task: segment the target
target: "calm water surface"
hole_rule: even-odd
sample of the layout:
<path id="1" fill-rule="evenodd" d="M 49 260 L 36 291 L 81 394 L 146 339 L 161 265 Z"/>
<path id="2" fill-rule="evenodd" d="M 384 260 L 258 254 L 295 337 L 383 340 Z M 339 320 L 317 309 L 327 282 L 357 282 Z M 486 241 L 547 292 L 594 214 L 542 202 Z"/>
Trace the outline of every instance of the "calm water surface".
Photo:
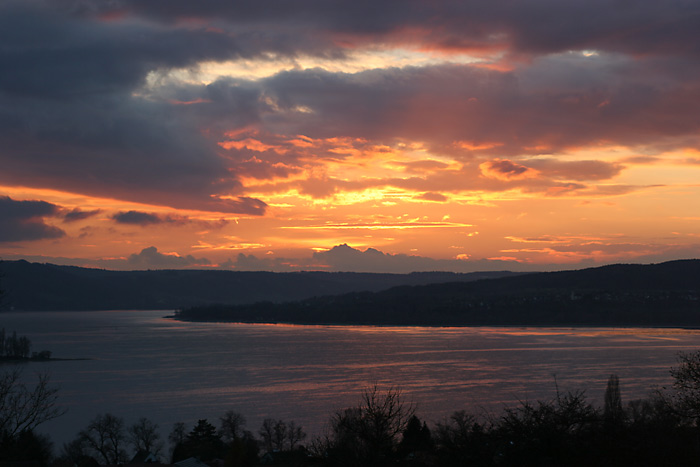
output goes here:
<path id="1" fill-rule="evenodd" d="M 361 390 L 376 381 L 382 386 L 398 386 L 417 407 L 419 417 L 438 422 L 456 410 L 499 414 L 504 405 L 514 406 L 521 400 L 549 399 L 555 395 L 554 375 L 561 390 L 585 389 L 590 401 L 599 404 L 610 373 L 620 375 L 623 399 L 645 397 L 652 387 L 670 383 L 669 368 L 675 364 L 677 352 L 700 348 L 700 331 L 669 329 L 519 328 L 431 328 L 181 323 L 164 318 L 168 311 L 116 311 L 108 312 L 17 312 L 0 314 L 0 326 L 31 338 L 34 350 L 50 349 L 56 357 L 90 359 L 26 364 L 25 375 L 31 382 L 36 372 L 49 370 L 52 382 L 60 386 L 60 404 L 69 411 L 62 417 L 41 427 L 56 443 L 57 451 L 98 413 L 110 412 L 125 418 L 128 424 L 145 415 L 160 424 L 162 435 L 166 437 L 174 421 L 184 421 L 190 426 L 203 417 L 215 423 L 227 409 L 243 413 L 248 419 L 247 428 L 256 433 L 263 419 L 270 417 L 297 421 L 311 434 L 320 434 L 332 411 L 357 403 Z"/>

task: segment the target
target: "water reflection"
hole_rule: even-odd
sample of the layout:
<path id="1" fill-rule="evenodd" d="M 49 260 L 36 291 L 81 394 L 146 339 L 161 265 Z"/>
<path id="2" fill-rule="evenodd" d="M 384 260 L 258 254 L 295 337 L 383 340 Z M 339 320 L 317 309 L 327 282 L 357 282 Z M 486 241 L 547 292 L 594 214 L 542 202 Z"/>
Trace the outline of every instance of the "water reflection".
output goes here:
<path id="1" fill-rule="evenodd" d="M 2 313 L 0 325 L 31 337 L 34 350 L 50 349 L 59 357 L 87 357 L 91 360 L 31 364 L 28 373 L 45 368 L 51 372 L 53 381 L 61 386 L 60 402 L 70 410 L 66 416 L 45 426 L 58 445 L 68 440 L 98 413 L 111 412 L 133 421 L 144 415 L 159 423 L 165 435 L 174 421 L 192 422 L 204 417 L 216 422 L 226 410 L 235 410 L 248 416 L 248 428 L 255 432 L 264 418 L 271 417 L 297 420 L 311 433 L 319 433 L 332 410 L 355 404 L 363 388 L 374 383 L 401 387 L 407 397 L 417 403 L 419 415 L 434 422 L 457 410 L 500 412 L 504 404 L 513 405 L 520 400 L 552 398 L 555 390 L 554 374 L 561 389 L 586 389 L 591 401 L 600 402 L 609 374 L 618 373 L 624 399 L 644 397 L 654 385 L 667 384 L 677 351 L 700 348 L 700 331 L 679 329 L 507 328 L 431 328 L 180 323 L 162 317 L 169 312 L 121 312 Z"/>

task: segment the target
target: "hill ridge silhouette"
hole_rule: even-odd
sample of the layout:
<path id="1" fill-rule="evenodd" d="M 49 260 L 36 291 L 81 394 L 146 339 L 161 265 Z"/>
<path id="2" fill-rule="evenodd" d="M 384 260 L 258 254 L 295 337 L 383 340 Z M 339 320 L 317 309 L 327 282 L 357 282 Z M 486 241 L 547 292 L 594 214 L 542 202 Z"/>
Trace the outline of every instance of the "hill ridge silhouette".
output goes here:
<path id="1" fill-rule="evenodd" d="M 116 271 L 31 262 L 18 260 L 0 262 L 0 287 L 6 292 L 2 298 L 3 309 L 28 310 L 62 310 L 175 309 L 185 307 L 222 303 L 229 304 L 252 303 L 263 300 L 278 302 L 303 299 L 315 296 L 339 294 L 357 291 L 377 291 L 400 285 L 413 285 L 451 281 L 466 281 L 515 274 L 507 271 L 467 273 L 435 272 L 423 272 L 407 274 L 336 272 L 287 272 L 283 273 L 252 271 L 200 270 L 154 270 Z"/>
<path id="2" fill-rule="evenodd" d="M 350 324 L 452 326 L 475 325 L 589 325 L 658 326 L 700 326 L 700 260 L 692 259 L 647 265 L 617 264 L 578 270 L 524 274 L 459 283 L 453 282 L 415 286 L 401 286 L 378 292 L 367 292 L 311 298 L 294 302 L 278 303 L 266 302 L 246 305 L 188 308 L 178 311 L 177 318 L 184 320 L 261 322 L 284 322 L 304 324 Z"/>

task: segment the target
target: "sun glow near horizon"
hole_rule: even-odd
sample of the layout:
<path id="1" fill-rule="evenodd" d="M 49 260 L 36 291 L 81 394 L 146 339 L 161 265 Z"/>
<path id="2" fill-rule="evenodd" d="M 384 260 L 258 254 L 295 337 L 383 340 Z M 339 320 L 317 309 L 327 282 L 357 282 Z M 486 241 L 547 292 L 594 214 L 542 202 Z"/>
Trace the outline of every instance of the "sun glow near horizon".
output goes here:
<path id="1" fill-rule="evenodd" d="M 699 84 L 692 73 L 677 71 L 698 61 L 670 34 L 662 48 L 639 50 L 646 39 L 621 11 L 611 9 L 609 17 L 618 34 L 608 36 L 561 4 L 551 13 L 565 23 L 576 20 L 581 36 L 562 38 L 557 30 L 534 29 L 525 20 L 533 7 L 517 6 L 519 16 L 454 9 L 448 4 L 408 4 L 401 19 L 382 10 L 370 25 L 349 6 L 343 19 L 324 9 L 280 15 L 249 8 L 240 22 L 234 6 L 216 13 L 193 4 L 180 13 L 128 3 L 116 15 L 104 4 L 82 14 L 31 1 L 24 14 L 39 17 L 49 11 L 57 36 L 51 39 L 37 33 L 36 49 L 49 51 L 55 42 L 67 50 L 63 70 L 36 59 L 21 78 L 14 70 L 0 86 L 8 118 L 0 121 L 5 173 L 0 175 L 0 217 L 7 227 L 0 237 L 0 253 L 5 259 L 23 258 L 113 268 L 164 267 L 211 267 L 237 269 L 412 270 L 547 269 L 624 262 L 651 262 L 699 256 L 700 223 L 695 207 L 699 198 L 700 152 L 697 113 Z M 73 29 L 95 37 L 97 46 L 123 50 L 108 57 L 123 76 L 88 67 L 106 55 L 74 56 Z M 684 19 L 650 6 L 638 16 L 669 25 Z M 8 31 L 8 47 L 22 43 L 19 30 Z M 0 7 L 0 15 L 15 17 L 15 4 Z M 134 43 L 119 42 L 127 30 Z"/>

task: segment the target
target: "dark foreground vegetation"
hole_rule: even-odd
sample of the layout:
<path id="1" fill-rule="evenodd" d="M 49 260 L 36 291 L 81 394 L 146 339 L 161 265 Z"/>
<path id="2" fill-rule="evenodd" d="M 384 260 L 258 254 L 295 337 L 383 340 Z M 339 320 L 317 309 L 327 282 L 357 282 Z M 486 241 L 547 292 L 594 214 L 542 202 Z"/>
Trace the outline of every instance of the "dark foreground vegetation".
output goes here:
<path id="1" fill-rule="evenodd" d="M 459 409 L 441 422 L 429 424 L 419 418 L 412 404 L 395 387 L 383 390 L 376 386 L 365 389 L 356 406 L 337 411 L 330 416 L 326 433 L 311 440 L 295 422 L 267 418 L 255 433 L 247 430 L 245 416 L 233 411 L 226 412 L 216 421 L 200 420 L 191 427 L 176 422 L 167 438 L 171 448 L 166 450 L 158 425 L 143 417 L 128 427 L 122 418 L 111 414 L 99 414 L 55 455 L 51 440 L 36 433 L 36 426 L 63 413 L 57 407 L 57 393 L 43 376 L 33 389 L 22 384 L 19 371 L 6 372 L 0 379 L 0 466 L 20 466 L 91 467 L 102 465 L 185 462 L 178 467 L 222 467 L 267 465 L 292 466 L 666 466 L 697 465 L 700 461 L 700 352 L 679 354 L 679 365 L 671 370 L 672 384 L 668 389 L 656 390 L 648 399 L 623 402 L 618 378 L 611 374 L 604 396 L 604 407 L 595 407 L 587 401 L 583 392 L 556 392 L 551 400 L 522 403 L 499 414 L 481 418 Z"/>
<path id="2" fill-rule="evenodd" d="M 651 265 L 615 265 L 572 271 L 530 274 L 469 282 L 397 287 L 374 293 L 369 292 L 319 297 L 284 303 L 260 302 L 255 304 L 230 306 L 222 305 L 184 308 L 176 313 L 176 319 L 193 321 L 263 322 L 268 323 L 405 325 L 434 326 L 505 325 L 685 326 L 693 327 L 700 326 L 700 260 L 684 260 Z"/>

